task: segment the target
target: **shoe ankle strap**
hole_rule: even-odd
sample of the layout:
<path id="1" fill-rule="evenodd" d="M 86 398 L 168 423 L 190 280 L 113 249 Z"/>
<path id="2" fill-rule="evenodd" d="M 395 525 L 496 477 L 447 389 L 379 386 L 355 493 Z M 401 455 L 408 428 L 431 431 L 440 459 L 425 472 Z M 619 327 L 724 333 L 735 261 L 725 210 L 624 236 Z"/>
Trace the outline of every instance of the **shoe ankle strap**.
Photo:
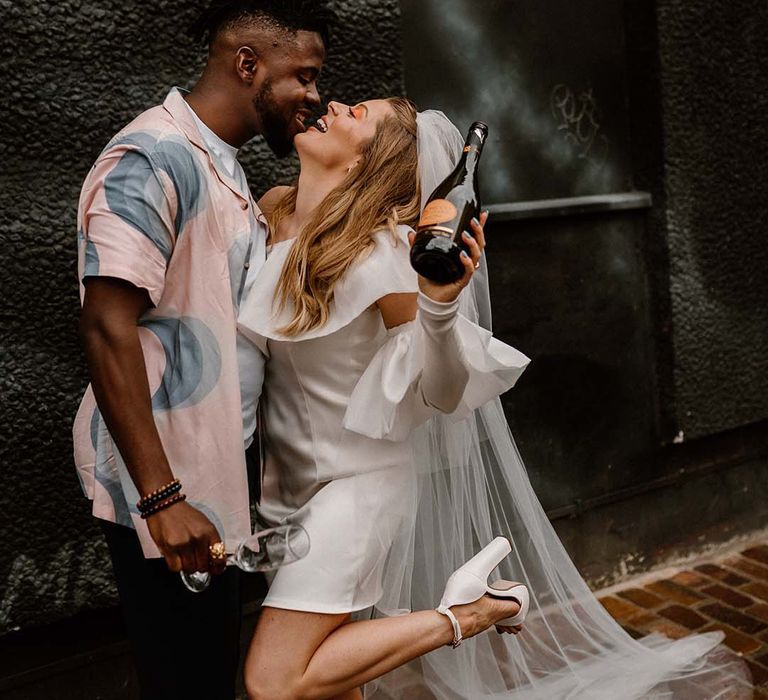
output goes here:
<path id="1" fill-rule="evenodd" d="M 451 610 L 444 606 L 439 606 L 436 610 L 437 612 L 446 616 L 450 621 L 452 625 L 454 633 L 454 638 L 450 646 L 455 649 L 460 645 L 463 639 L 461 627 L 457 619 Z"/>

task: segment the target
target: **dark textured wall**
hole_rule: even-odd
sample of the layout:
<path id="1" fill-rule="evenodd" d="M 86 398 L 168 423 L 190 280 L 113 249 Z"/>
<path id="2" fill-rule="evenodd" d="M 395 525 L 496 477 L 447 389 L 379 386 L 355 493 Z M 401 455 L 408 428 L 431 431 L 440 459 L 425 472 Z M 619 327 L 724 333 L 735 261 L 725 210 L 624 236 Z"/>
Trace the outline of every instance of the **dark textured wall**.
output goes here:
<path id="1" fill-rule="evenodd" d="M 463 131 L 476 119 L 486 121 L 490 128 L 482 166 L 482 192 L 487 203 L 495 203 L 622 191 L 631 188 L 620 3 L 604 0 L 536 0 L 401 0 L 404 32 L 405 79 L 408 92 L 422 108 L 441 108 Z"/>
<path id="2" fill-rule="evenodd" d="M 710 433 L 768 417 L 768 243 L 768 84 L 768 5 L 744 0 L 693 3 L 686 0 L 659 0 L 658 20 L 665 147 L 667 223 L 670 264 L 673 350 L 677 424 L 688 438 Z"/>
<path id="3" fill-rule="evenodd" d="M 404 24 L 405 88 L 423 105 L 442 107 L 459 121 L 486 116 L 500 134 L 488 143 L 482 165 L 487 200 L 493 203 L 619 191 L 633 186 L 653 194 L 651 211 L 490 221 L 488 250 L 496 333 L 534 358 L 529 369 L 503 402 L 539 498 L 554 517 L 577 564 L 596 582 L 735 535 L 766 524 L 765 483 L 768 403 L 768 246 L 765 241 L 768 200 L 766 144 L 766 8 L 720 0 L 695 10 L 686 2 L 544 0 L 534 4 L 513 0 L 403 0 Z M 582 144 L 602 142 L 603 169 L 596 170 L 596 153 L 580 151 Z M 562 86 L 579 86 L 563 109 L 554 99 Z M 685 445 L 672 442 L 682 429 Z"/>
<path id="4" fill-rule="evenodd" d="M 464 127 L 474 118 L 485 118 L 493 128 L 483 164 L 483 190 L 489 203 L 618 191 L 634 186 L 654 194 L 644 243 L 653 319 L 655 415 L 660 441 L 670 441 L 680 430 L 686 438 L 705 436 L 768 417 L 768 246 L 764 237 L 768 218 L 768 129 L 766 77 L 768 70 L 768 8 L 745 1 L 704 3 L 671 0 L 649 3 L 642 0 L 526 3 L 521 0 L 403 0 L 406 89 L 423 105 L 440 107 Z"/>
<path id="5" fill-rule="evenodd" d="M 0 59 L 3 70 L 3 88 L 0 94 L 0 233 L 2 264 L 0 367 L 0 615 L 0 633 L 115 602 L 105 547 L 78 487 L 71 456 L 70 426 L 86 379 L 76 334 L 77 300 L 75 228 L 76 208 L 80 186 L 90 165 L 111 136 L 135 115 L 162 100 L 170 86 L 193 83 L 202 61 L 202 53 L 187 40 L 184 31 L 203 2 L 189 3 L 176 0 L 143 1 L 51 2 L 0 0 Z M 335 4 L 342 19 L 321 85 L 327 96 L 350 101 L 403 92 L 397 0 L 341 0 Z M 295 161 L 275 161 L 258 140 L 244 152 L 243 160 L 254 192 L 295 174 Z"/>
<path id="6" fill-rule="evenodd" d="M 652 351 L 645 268 L 642 251 L 644 212 L 622 212 L 610 214 L 490 223 L 488 253 L 495 335 L 529 354 L 533 361 L 513 390 L 501 399 L 537 493 L 546 510 L 552 510 L 658 476 L 655 465 L 649 464 L 641 471 L 633 465 L 639 455 L 649 455 L 655 443 L 653 412 Z"/>

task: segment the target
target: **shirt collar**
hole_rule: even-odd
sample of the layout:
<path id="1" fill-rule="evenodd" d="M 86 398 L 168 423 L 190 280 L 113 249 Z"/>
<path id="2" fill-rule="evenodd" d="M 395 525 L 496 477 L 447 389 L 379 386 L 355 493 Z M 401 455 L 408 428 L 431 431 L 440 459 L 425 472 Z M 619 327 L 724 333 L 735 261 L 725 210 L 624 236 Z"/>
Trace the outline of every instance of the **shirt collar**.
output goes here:
<path id="1" fill-rule="evenodd" d="M 164 109 L 169 113 L 175 122 L 184 133 L 191 143 L 207 152 L 207 148 L 205 142 L 196 125 L 194 119 L 187 106 L 183 96 L 187 91 L 177 87 L 173 87 L 169 92 L 163 104 Z"/>
<path id="2" fill-rule="evenodd" d="M 170 115 L 192 144 L 204 151 L 212 164 L 220 181 L 242 199 L 250 201 L 254 214 L 260 221 L 264 220 L 263 214 L 249 194 L 245 195 L 240 192 L 238 185 L 229 174 L 224 171 L 217 158 L 211 153 L 196 123 L 191 109 L 185 102 L 183 95 L 189 91 L 174 86 L 169 92 L 163 104 L 164 108 Z"/>
<path id="3" fill-rule="evenodd" d="M 184 104 L 190 113 L 201 136 L 209 152 L 214 158 L 217 164 L 223 167 L 227 174 L 234 177 L 237 165 L 237 161 L 238 149 L 225 141 L 206 125 L 194 111 L 192 107 L 184 99 Z"/>

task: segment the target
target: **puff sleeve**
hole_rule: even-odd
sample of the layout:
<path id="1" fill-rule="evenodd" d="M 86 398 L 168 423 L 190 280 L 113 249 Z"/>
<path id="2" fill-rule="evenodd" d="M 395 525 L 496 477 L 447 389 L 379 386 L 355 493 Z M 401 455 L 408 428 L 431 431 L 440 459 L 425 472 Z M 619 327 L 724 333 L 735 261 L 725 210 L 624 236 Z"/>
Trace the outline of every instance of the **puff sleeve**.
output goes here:
<path id="1" fill-rule="evenodd" d="M 439 412 L 445 413 L 457 420 L 467 417 L 470 412 L 511 388 L 529 363 L 529 358 L 493 337 L 490 332 L 473 323 L 458 313 L 458 301 L 448 304 L 440 304 L 419 293 L 417 319 L 390 330 L 388 339 L 376 354 L 358 382 L 350 398 L 344 421 L 345 428 L 372 438 L 399 441 L 406 439 L 413 429 Z"/>

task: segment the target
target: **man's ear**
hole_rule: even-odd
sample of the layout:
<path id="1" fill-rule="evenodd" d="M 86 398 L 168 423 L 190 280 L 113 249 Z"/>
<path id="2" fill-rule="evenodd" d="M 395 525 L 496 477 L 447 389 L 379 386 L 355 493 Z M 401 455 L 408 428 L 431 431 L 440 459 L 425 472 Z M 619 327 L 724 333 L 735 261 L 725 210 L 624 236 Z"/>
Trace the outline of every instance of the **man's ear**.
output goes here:
<path id="1" fill-rule="evenodd" d="M 236 53 L 236 71 L 241 80 L 250 84 L 254 82 L 258 68 L 259 60 L 258 56 L 254 50 L 247 46 L 241 46 Z"/>

